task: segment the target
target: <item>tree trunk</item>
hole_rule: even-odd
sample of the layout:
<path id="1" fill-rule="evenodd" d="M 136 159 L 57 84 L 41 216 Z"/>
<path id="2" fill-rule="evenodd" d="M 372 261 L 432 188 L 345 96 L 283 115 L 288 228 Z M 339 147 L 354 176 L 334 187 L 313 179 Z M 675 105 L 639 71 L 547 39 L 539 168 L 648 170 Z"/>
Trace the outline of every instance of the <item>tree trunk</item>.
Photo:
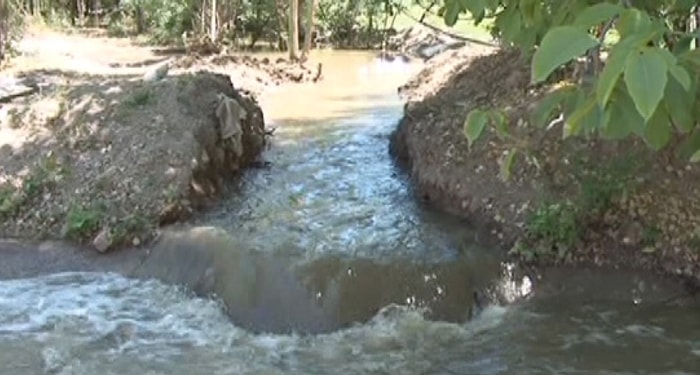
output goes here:
<path id="1" fill-rule="evenodd" d="M 78 0 L 73 0 L 75 1 L 70 1 L 70 7 L 71 25 L 76 27 L 76 23 L 78 18 L 78 4 L 77 6 Z"/>
<path id="2" fill-rule="evenodd" d="M 202 0 L 201 4 L 200 25 L 200 34 L 198 35 L 204 35 L 206 31 L 206 1 Z"/>
<path id="3" fill-rule="evenodd" d="M 289 19 L 288 45 L 289 49 L 289 59 L 292 61 L 298 61 L 299 45 L 298 34 L 299 36 L 298 24 L 299 20 L 298 13 L 299 4 L 298 0 L 290 0 Z"/>
<path id="4" fill-rule="evenodd" d="M 76 6 L 78 14 L 78 24 L 82 26 L 84 25 L 86 12 L 86 5 L 85 0 L 76 0 Z"/>
<path id="5" fill-rule="evenodd" d="M 91 26 L 95 27 L 99 25 L 100 23 L 100 16 L 102 8 L 102 4 L 101 0 L 92 0 L 90 3 L 90 11 L 89 18 L 91 25 Z"/>
<path id="6" fill-rule="evenodd" d="M 695 8 L 694 15 L 694 26 L 693 24 L 694 29 L 693 31 L 697 33 L 700 29 L 700 6 L 696 6 Z M 695 40 L 695 44 L 694 48 L 700 48 L 700 36 L 698 36 Z"/>
<path id="7" fill-rule="evenodd" d="M 211 0 L 211 4 L 210 25 L 210 35 L 209 35 L 212 43 L 214 43 L 217 39 L 217 21 L 216 17 L 217 13 L 217 1 L 215 0 Z"/>
<path id="8" fill-rule="evenodd" d="M 284 37 L 284 32 L 289 28 L 285 26 L 284 5 L 285 0 L 277 0 L 276 3 L 275 12 L 277 17 L 278 23 L 277 37 L 278 39 L 278 47 L 280 51 L 288 50 L 288 44 Z"/>
<path id="9" fill-rule="evenodd" d="M 4 60 L 7 43 L 9 36 L 9 28 L 10 22 L 9 20 L 11 16 L 9 6 L 5 0 L 0 3 L 0 63 Z"/>
<path id="10" fill-rule="evenodd" d="M 141 1 L 137 1 L 134 5 L 136 34 L 140 35 L 146 31 L 145 19 L 142 5 Z"/>
<path id="11" fill-rule="evenodd" d="M 305 32 L 301 59 L 306 60 L 310 52 L 311 48 L 312 37 L 314 29 L 314 23 L 315 11 L 317 0 L 307 0 L 307 4 L 306 32 Z"/>

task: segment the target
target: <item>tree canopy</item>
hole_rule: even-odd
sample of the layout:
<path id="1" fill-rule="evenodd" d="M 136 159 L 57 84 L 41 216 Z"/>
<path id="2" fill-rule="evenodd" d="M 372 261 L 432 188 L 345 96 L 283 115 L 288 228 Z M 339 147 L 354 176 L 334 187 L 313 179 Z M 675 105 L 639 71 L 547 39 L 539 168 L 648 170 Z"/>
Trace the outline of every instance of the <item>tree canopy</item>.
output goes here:
<path id="1" fill-rule="evenodd" d="M 555 72 L 573 64 L 584 65 L 568 82 L 545 97 L 538 109 L 538 125 L 545 126 L 556 116 L 563 114 L 563 136 L 597 134 L 607 139 L 617 139 L 639 135 L 651 148 L 662 149 L 677 135 L 686 140 L 681 152 L 693 161 L 700 161 L 700 131 L 697 126 L 700 113 L 698 102 L 698 74 L 700 70 L 700 52 L 698 48 L 700 9 L 694 0 L 632 0 L 612 1 L 578 0 L 445 0 L 441 12 L 447 25 L 454 25 L 460 13 L 469 13 L 477 24 L 493 18 L 492 33 L 506 45 L 522 49 L 531 59 L 532 84 L 546 83 Z M 478 138 L 488 123 L 496 124 L 504 119 L 484 109 L 472 112 L 465 123 L 465 132 L 472 143 Z"/>
<path id="2" fill-rule="evenodd" d="M 294 25 L 298 30 L 298 41 L 303 44 L 310 44 L 311 33 L 337 46 L 357 47 L 369 47 L 377 44 L 400 6 L 412 3 L 417 0 L 207 0 L 7 0 L 2 2 L 2 7 L 12 9 L 14 14 L 26 14 L 40 17 L 51 23 L 69 26 L 105 26 L 114 35 L 126 35 L 145 34 L 151 36 L 151 41 L 159 43 L 176 43 L 180 41 L 184 33 L 194 36 L 208 36 L 218 42 L 240 42 L 242 48 L 254 47 L 260 42 L 271 42 L 282 49 L 286 49 L 289 39 L 287 34 Z M 7 20 L 7 14 L 0 9 L 0 20 Z M 291 20 L 296 19 L 293 26 Z"/>

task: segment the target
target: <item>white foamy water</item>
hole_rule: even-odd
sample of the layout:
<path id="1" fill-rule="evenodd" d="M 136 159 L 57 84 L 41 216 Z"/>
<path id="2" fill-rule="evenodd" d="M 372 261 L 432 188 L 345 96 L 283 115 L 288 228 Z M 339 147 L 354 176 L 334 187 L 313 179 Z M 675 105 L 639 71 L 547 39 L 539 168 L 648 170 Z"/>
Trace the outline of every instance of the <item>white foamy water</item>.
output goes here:
<path id="1" fill-rule="evenodd" d="M 191 297 L 180 289 L 152 281 L 131 280 L 114 274 L 67 273 L 31 279 L 0 282 L 0 374 L 35 373 L 72 374 L 289 374 L 334 373 L 354 374 L 383 373 L 421 374 L 432 369 L 441 351 L 478 333 L 495 327 L 505 314 L 506 309 L 498 308 L 484 311 L 482 323 L 469 328 L 452 324 L 426 322 L 418 312 L 396 307 L 387 309 L 367 324 L 331 334 L 304 337 L 293 335 L 252 335 L 232 325 L 215 301 Z"/>
<path id="2" fill-rule="evenodd" d="M 193 297 L 182 290 L 153 281 L 132 280 L 113 274 L 65 273 L 31 279 L 0 282 L 0 374 L 306 374 L 687 374 L 692 374 L 695 364 L 700 364 L 698 335 L 688 331 L 700 327 L 686 312 L 664 318 L 640 315 L 630 319 L 630 311 L 591 310 L 587 305 L 560 308 L 488 307 L 472 322 L 462 325 L 426 321 L 419 312 L 393 306 L 385 308 L 371 322 L 329 334 L 312 336 L 251 334 L 232 325 L 215 301 Z"/>

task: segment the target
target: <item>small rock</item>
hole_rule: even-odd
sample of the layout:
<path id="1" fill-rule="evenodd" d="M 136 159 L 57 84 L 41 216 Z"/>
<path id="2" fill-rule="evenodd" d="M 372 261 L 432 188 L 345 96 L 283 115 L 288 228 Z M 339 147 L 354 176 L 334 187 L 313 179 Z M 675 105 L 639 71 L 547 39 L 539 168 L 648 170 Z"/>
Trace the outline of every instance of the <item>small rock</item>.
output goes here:
<path id="1" fill-rule="evenodd" d="M 642 253 L 649 254 L 656 252 L 656 248 L 653 246 L 647 246 L 642 249 Z"/>
<path id="2" fill-rule="evenodd" d="M 143 80 L 151 82 L 158 81 L 166 77 L 169 70 L 169 64 L 163 64 L 156 68 L 148 71 L 143 75 Z"/>
<path id="3" fill-rule="evenodd" d="M 133 246 L 139 246 L 141 243 L 140 239 L 138 237 L 134 237 L 133 241 L 132 242 Z"/>
<path id="4" fill-rule="evenodd" d="M 111 234 L 109 228 L 103 228 L 94 239 L 92 244 L 97 251 L 101 253 L 105 253 L 112 245 L 112 241 Z"/>

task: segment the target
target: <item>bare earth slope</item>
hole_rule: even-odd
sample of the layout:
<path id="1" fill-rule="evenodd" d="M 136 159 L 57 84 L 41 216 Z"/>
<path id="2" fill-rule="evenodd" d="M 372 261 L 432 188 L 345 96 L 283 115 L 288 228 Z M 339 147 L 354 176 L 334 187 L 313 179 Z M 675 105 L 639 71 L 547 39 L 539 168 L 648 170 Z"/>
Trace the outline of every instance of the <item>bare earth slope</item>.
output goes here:
<path id="1" fill-rule="evenodd" d="M 561 125 L 547 130 L 531 124 L 532 109 L 547 87 L 531 87 L 528 65 L 517 52 L 468 47 L 445 53 L 431 60 L 423 71 L 401 89 L 408 100 L 403 118 L 392 137 L 391 152 L 407 165 L 421 197 L 448 211 L 471 218 L 477 224 L 485 226 L 515 253 L 529 260 L 601 264 L 650 268 L 700 279 L 700 171 L 677 155 L 682 148 L 677 141 L 668 151 L 653 153 L 638 139 L 618 142 L 576 139 L 562 140 Z M 466 115 L 474 108 L 505 108 L 512 137 L 503 140 L 490 132 L 469 150 L 463 128 Z M 515 159 L 510 178 L 505 180 L 500 172 L 507 151 L 514 147 L 522 151 Z"/>
<path id="2" fill-rule="evenodd" d="M 180 220 L 219 195 L 223 188 L 222 182 L 254 163 L 266 144 L 266 134 L 263 114 L 250 90 L 259 91 L 266 85 L 305 80 L 312 75 L 302 68 L 287 69 L 284 61 L 263 63 L 251 58 L 239 58 L 249 63 L 237 64 L 237 69 L 228 72 L 225 65 L 191 58 L 186 68 L 178 68 L 177 62 L 162 80 L 144 80 L 145 74 L 164 60 L 150 49 L 134 45 L 127 40 L 77 34 L 68 35 L 47 31 L 29 33 L 20 47 L 22 54 L 3 70 L 0 82 L 5 86 L 21 84 L 34 88 L 34 94 L 0 102 L 0 236 L 28 239 L 67 238 L 90 243 L 101 251 L 124 245 L 137 245 L 151 238 L 157 225 Z M 227 71 L 226 76 L 215 71 Z"/>

